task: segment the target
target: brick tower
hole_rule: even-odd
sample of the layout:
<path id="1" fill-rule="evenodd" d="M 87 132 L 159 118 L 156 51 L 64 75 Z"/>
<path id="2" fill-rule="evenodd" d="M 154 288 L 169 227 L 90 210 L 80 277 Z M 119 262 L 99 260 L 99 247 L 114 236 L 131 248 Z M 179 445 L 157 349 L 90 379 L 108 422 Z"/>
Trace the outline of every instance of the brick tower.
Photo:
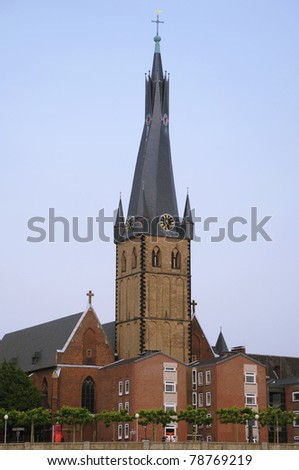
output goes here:
<path id="1" fill-rule="evenodd" d="M 157 33 L 154 38 L 155 48 L 151 73 L 146 76 L 145 89 L 145 120 L 136 165 L 127 217 L 125 219 L 120 199 L 114 230 L 114 236 L 116 247 L 116 354 L 119 359 L 134 357 L 147 351 L 160 350 L 184 362 L 191 361 L 191 305 L 190 242 L 193 236 L 193 224 L 190 207 L 189 196 L 187 195 L 183 217 L 179 218 L 172 166 L 169 133 L 169 78 L 163 71 L 160 49 L 159 16 L 157 16 Z"/>

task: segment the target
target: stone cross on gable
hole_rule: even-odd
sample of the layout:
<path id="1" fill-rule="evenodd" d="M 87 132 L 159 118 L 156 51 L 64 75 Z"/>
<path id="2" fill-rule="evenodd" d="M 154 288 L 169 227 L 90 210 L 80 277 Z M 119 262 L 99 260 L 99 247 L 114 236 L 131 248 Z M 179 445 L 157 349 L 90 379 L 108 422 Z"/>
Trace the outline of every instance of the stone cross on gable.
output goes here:
<path id="1" fill-rule="evenodd" d="M 197 305 L 197 303 L 194 299 L 191 303 L 192 308 L 192 312 L 193 316 L 195 313 L 195 309 Z"/>
<path id="2" fill-rule="evenodd" d="M 94 294 L 90 289 L 89 292 L 85 294 L 88 296 L 89 300 L 89 301 L 90 306 L 92 303 L 92 298 L 94 295 Z"/>

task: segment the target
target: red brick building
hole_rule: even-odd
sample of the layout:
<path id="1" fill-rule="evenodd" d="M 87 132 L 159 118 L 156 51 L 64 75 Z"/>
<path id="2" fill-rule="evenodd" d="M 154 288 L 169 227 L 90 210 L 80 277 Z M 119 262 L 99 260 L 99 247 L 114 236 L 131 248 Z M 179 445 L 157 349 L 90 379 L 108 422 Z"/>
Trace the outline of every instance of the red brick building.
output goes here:
<path id="1" fill-rule="evenodd" d="M 161 352 L 155 352 L 135 358 L 121 360 L 102 368 L 99 372 L 99 383 L 98 406 L 100 411 L 127 409 L 129 414 L 134 415 L 142 410 L 153 410 L 162 409 L 177 412 L 186 408 L 187 404 L 187 368 L 185 364 Z M 137 420 L 131 422 L 119 424 L 113 435 L 113 427 L 106 428 L 100 424 L 99 439 L 111 440 L 116 438 L 121 441 L 130 440 L 136 440 L 136 432 Z M 164 433 L 173 435 L 178 441 L 186 440 L 187 434 L 186 424 L 182 422 L 178 424 L 171 423 L 163 430 L 162 426 L 157 427 L 157 439 L 161 440 Z M 152 424 L 146 427 L 138 425 L 138 439 L 147 438 L 152 439 L 153 435 Z"/>
<path id="2" fill-rule="evenodd" d="M 96 412 L 96 403 L 99 369 L 104 365 L 114 360 L 114 354 L 107 336 L 91 305 L 89 305 L 85 312 L 73 315 L 5 335 L 0 344 L 0 355 L 1 361 L 5 360 L 15 363 L 31 376 L 33 384 L 43 393 L 43 406 L 51 410 L 53 415 L 64 405 L 75 407 L 86 407 L 92 412 Z M 93 431 L 90 430 L 85 437 L 94 440 Z"/>
<path id="3" fill-rule="evenodd" d="M 205 407 L 213 419 L 213 424 L 208 426 L 201 426 L 196 429 L 197 440 L 233 442 L 237 440 L 241 442 L 245 442 L 249 439 L 248 426 L 231 424 L 221 424 L 217 418 L 216 410 L 224 408 L 239 407 L 249 406 L 258 413 L 258 410 L 267 406 L 267 396 L 266 373 L 265 366 L 245 355 L 240 354 L 230 354 L 208 360 L 193 363 L 189 365 L 188 392 L 188 400 L 195 407 Z M 258 428 L 258 424 L 256 421 L 253 428 L 253 437 L 254 441 L 263 441 L 267 440 L 267 430 Z M 189 438 L 194 431 L 189 428 Z"/>

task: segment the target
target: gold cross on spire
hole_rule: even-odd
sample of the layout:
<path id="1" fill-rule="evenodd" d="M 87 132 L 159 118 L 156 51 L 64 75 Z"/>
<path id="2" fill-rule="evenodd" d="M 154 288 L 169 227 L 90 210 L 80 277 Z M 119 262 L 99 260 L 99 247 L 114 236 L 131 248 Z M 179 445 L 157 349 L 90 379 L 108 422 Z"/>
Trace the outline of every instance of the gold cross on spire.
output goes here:
<path id="1" fill-rule="evenodd" d="M 89 301 L 90 306 L 92 303 L 92 298 L 94 295 L 94 294 L 90 289 L 89 292 L 85 294 L 88 296 L 89 300 Z"/>
<path id="2" fill-rule="evenodd" d="M 164 21 L 160 21 L 159 18 L 159 17 L 162 12 L 162 10 L 158 9 L 156 9 L 157 20 L 153 20 L 151 21 L 157 24 L 157 30 L 156 35 L 159 36 L 159 24 L 164 24 Z"/>

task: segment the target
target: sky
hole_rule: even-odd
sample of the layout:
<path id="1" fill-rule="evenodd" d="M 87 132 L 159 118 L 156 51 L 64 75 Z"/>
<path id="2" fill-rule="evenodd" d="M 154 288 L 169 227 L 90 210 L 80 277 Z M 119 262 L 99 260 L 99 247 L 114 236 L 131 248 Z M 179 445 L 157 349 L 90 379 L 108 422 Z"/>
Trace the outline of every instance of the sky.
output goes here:
<path id="1" fill-rule="evenodd" d="M 132 181 L 144 120 L 144 76 L 153 64 L 156 9 L 162 9 L 160 31 L 163 68 L 170 74 L 170 131 L 173 166 L 179 209 L 182 216 L 187 189 L 197 219 L 195 229 L 198 240 L 192 243 L 192 297 L 197 303 L 196 315 L 210 343 L 215 344 L 221 327 L 229 348 L 243 344 L 249 353 L 298 356 L 298 276 L 299 254 L 298 241 L 299 55 L 298 0 L 189 0 L 183 3 L 176 0 L 108 0 L 0 0 L 0 151 L 1 173 L 0 288 L 1 310 L 0 338 L 7 333 L 85 310 L 87 303 L 86 291 L 94 290 L 93 305 L 102 324 L 114 320 L 115 283 L 115 251 L 111 221 L 121 193 L 125 213 L 128 206 Z M 65 218 L 70 226 L 69 241 L 65 241 L 62 223 L 55 223 L 50 242 L 50 213 Z M 74 226 L 83 239 L 87 233 L 87 219 L 93 224 L 92 240 L 84 242 L 74 239 Z M 105 239 L 100 239 L 96 220 L 99 212 L 108 218 L 104 224 Z M 37 216 L 45 239 L 37 242 L 41 232 L 30 230 L 30 221 Z M 223 241 L 214 241 L 221 228 L 225 229 Z M 209 223 L 209 217 L 217 217 L 218 223 Z M 245 241 L 233 241 L 242 235 Z"/>

